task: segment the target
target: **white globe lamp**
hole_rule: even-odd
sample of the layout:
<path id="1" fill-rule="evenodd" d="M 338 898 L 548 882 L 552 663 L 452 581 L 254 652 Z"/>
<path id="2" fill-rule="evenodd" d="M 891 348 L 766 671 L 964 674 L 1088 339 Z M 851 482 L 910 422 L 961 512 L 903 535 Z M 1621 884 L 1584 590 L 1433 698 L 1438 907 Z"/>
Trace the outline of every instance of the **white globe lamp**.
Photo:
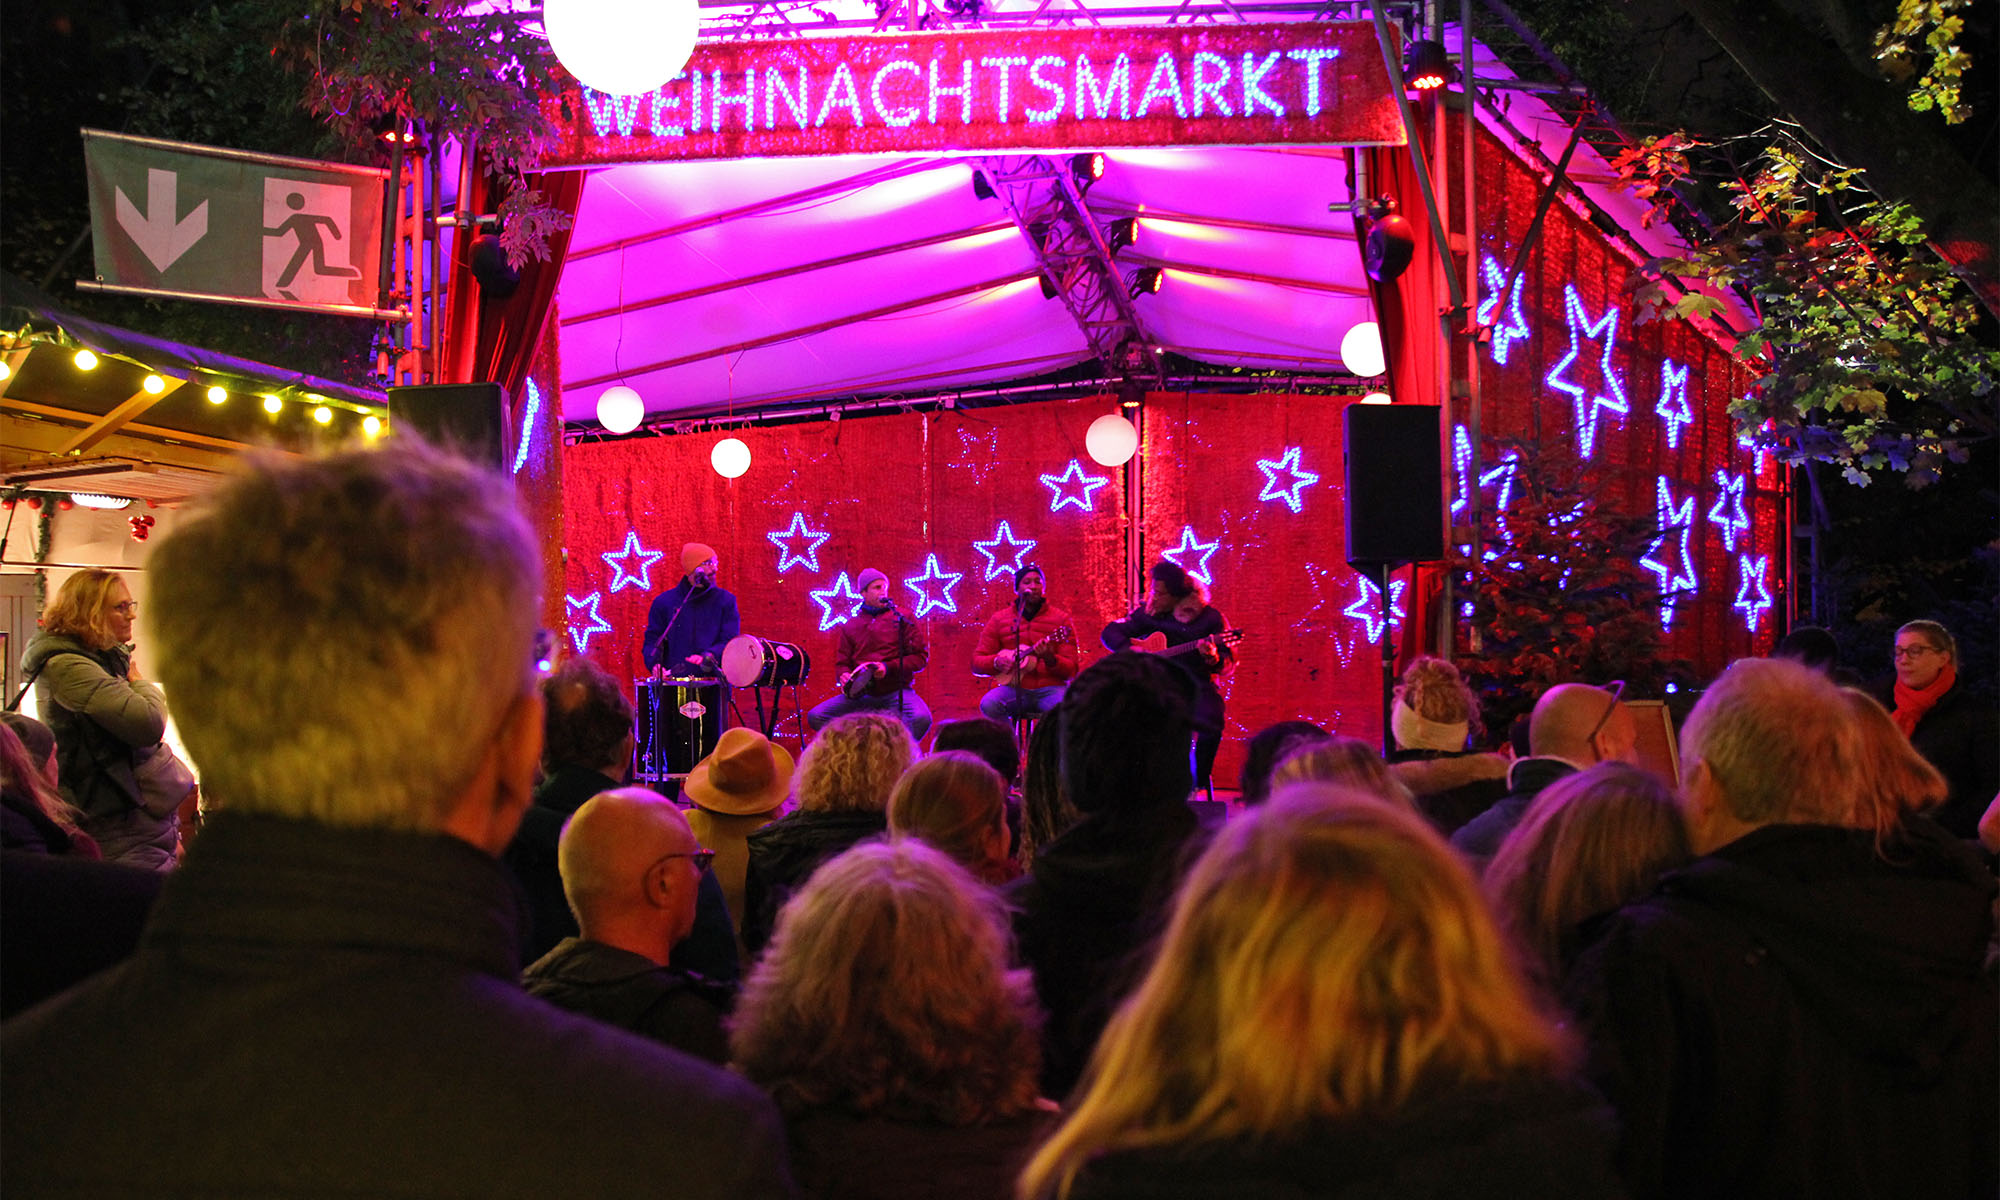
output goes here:
<path id="1" fill-rule="evenodd" d="M 587 87 L 616 96 L 648 93 L 664 85 L 686 65 L 696 42 L 699 25 L 699 0 L 545 0 L 543 7 L 544 28 L 552 49 L 562 66 Z"/>
<path id="2" fill-rule="evenodd" d="M 715 471 L 724 478 L 735 479 L 746 473 L 751 463 L 751 452 L 747 444 L 735 437 L 728 437 L 717 442 L 711 452 L 711 463 Z"/>
<path id="3" fill-rule="evenodd" d="M 1364 404 L 1387 405 L 1393 402 L 1392 397 L 1386 392 L 1374 391 L 1364 396 L 1360 402 Z"/>
<path id="4" fill-rule="evenodd" d="M 1138 440 L 1137 431 L 1131 421 L 1121 414 L 1111 413 L 1098 417 L 1088 428 L 1086 434 L 1086 448 L 1091 458 L 1099 464 L 1108 467 L 1121 466 L 1131 459 L 1136 452 Z"/>
<path id="5" fill-rule="evenodd" d="M 616 434 L 629 433 L 638 427 L 645 415 L 644 402 L 637 391 L 626 385 L 617 385 L 607 389 L 597 400 L 596 411 L 600 425 L 608 432 Z"/>
<path id="6" fill-rule="evenodd" d="M 1368 321 L 1359 323 L 1350 328 L 1340 342 L 1340 356 L 1343 364 L 1351 374 L 1362 378 L 1373 378 L 1386 372 L 1386 360 L 1377 322 Z"/>

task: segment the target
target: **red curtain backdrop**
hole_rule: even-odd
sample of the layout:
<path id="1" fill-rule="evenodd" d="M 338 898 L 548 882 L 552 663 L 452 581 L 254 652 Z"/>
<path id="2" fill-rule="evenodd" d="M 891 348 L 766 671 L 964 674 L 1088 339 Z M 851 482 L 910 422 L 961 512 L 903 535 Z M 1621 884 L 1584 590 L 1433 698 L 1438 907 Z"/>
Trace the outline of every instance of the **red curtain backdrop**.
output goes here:
<path id="1" fill-rule="evenodd" d="M 504 386 L 518 418 L 531 365 L 550 322 L 556 288 L 569 245 L 570 230 L 551 236 L 549 258 L 524 264 L 516 291 L 504 302 L 485 300 L 470 268 L 471 235 L 461 228 L 453 240 L 444 317 L 439 332 L 442 349 L 438 383 L 497 382 Z M 558 171 L 530 175 L 527 186 L 540 190 L 547 203 L 574 218 L 580 202 L 586 172 Z M 460 199 L 460 211 L 483 215 L 496 211 L 507 183 L 475 168 L 471 194 Z"/>

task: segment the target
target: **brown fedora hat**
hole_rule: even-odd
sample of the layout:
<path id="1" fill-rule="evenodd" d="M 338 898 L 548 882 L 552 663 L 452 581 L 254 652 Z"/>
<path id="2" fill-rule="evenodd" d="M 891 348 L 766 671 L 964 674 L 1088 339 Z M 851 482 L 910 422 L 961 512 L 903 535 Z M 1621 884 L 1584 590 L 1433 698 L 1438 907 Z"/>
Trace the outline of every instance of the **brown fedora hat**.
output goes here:
<path id="1" fill-rule="evenodd" d="M 754 730 L 739 726 L 723 732 L 714 751 L 694 767 L 684 783 L 683 794 L 697 806 L 724 815 L 748 816 L 768 812 L 780 807 L 788 795 L 794 768 L 792 755 Z"/>

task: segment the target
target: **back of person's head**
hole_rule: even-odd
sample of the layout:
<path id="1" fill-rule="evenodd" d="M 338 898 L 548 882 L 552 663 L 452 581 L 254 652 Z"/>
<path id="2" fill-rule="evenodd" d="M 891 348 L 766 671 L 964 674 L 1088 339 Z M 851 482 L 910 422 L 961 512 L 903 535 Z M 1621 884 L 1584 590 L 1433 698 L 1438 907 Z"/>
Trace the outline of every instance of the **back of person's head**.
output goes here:
<path id="1" fill-rule="evenodd" d="M 948 749 L 919 759 L 897 780 L 888 804 L 889 831 L 896 838 L 914 837 L 943 852 L 974 874 L 988 879 L 1004 864 L 1007 840 L 1005 820 L 1005 786 L 1000 776 L 976 755 Z"/>
<path id="2" fill-rule="evenodd" d="M 1539 793 L 1502 844 L 1485 872 L 1485 883 L 1504 924 L 1508 925 L 1529 957 L 1530 968 L 1547 982 L 1559 979 L 1564 954 L 1571 949 L 1577 926 L 1592 916 L 1615 909 L 1646 894 L 1664 872 L 1686 864 L 1693 857 L 1682 810 L 1671 788 L 1655 774 L 1630 764 L 1603 763 L 1559 780 Z"/>
<path id="3" fill-rule="evenodd" d="M 1029 737 L 1021 796 L 1021 826 L 1017 848 L 1017 864 L 1023 871 L 1032 865 L 1037 848 L 1055 840 L 1079 819 L 1080 814 L 1067 797 L 1061 777 L 1061 733 L 1064 705 L 1060 702 L 1037 722 Z"/>
<path id="4" fill-rule="evenodd" d="M 565 764 L 599 769 L 619 761 L 626 739 L 633 732 L 634 710 L 614 678 L 589 658 L 577 656 L 566 659 L 541 685 L 545 709 L 543 763 L 552 770 Z"/>
<path id="5" fill-rule="evenodd" d="M 732 1024 L 732 1062 L 790 1113 L 832 1108 L 857 1116 L 955 1126 L 982 1124 L 1026 1114 L 1036 1106 L 1040 1048 L 1032 984 L 1025 972 L 1010 970 L 1007 925 L 996 896 L 940 852 L 916 841 L 863 843 L 823 865 L 783 909 L 767 953 L 747 981 Z"/>
<path id="6" fill-rule="evenodd" d="M 1420 818 L 1369 796 L 1325 784 L 1278 788 L 1269 803 L 1227 824 L 1186 876 L 1155 960 L 1143 981 L 1106 1028 L 1065 1123 L 1031 1161 L 1022 1179 L 1022 1196 L 1061 1194 L 1086 1160 L 1105 1151 L 1237 1137 L 1282 1137 L 1314 1119 L 1391 1113 L 1415 1095 L 1566 1064 L 1566 1049 L 1556 1029 L 1540 1014 L 1466 867 Z"/>
<path id="7" fill-rule="evenodd" d="M 1631 755 L 1637 742 L 1637 724 L 1620 699 L 1621 686 L 1602 688 L 1590 685 L 1570 683 L 1553 686 L 1539 698 L 1530 716 L 1529 739 L 1532 755 L 1557 757 L 1585 766 L 1601 761 L 1625 759 Z"/>
<path id="8" fill-rule="evenodd" d="M 883 812 L 895 783 L 916 756 L 915 747 L 906 727 L 892 716 L 862 712 L 841 717 L 827 724 L 802 753 L 793 789 L 801 810 L 813 812 Z"/>
<path id="9" fill-rule="evenodd" d="M 1838 642 L 1828 630 L 1815 626 L 1799 626 L 1788 632 L 1774 647 L 1771 657 L 1789 659 L 1815 669 L 1830 673 L 1839 666 L 1840 656 Z"/>
<path id="10" fill-rule="evenodd" d="M 0 724 L 7 725 L 19 739 L 29 759 L 53 787 L 57 785 L 56 741 L 53 731 L 39 719 L 14 711 L 0 712 Z"/>
<path id="11" fill-rule="evenodd" d="M 116 572 L 100 568 L 85 568 L 76 571 L 64 580 L 41 614 L 41 626 L 44 632 L 72 637 L 94 651 L 110 648 L 116 641 L 109 619 L 114 602 L 113 597 L 122 581 Z"/>
<path id="12" fill-rule="evenodd" d="M 1060 757 L 1065 796 L 1081 813 L 1139 809 L 1184 802 L 1193 785 L 1188 751 L 1195 684 L 1187 671 L 1159 656 L 1127 651 L 1112 654 L 1085 668 L 1064 694 Z"/>
<path id="13" fill-rule="evenodd" d="M 976 755 L 1000 775 L 1006 787 L 1011 788 L 1017 783 L 1020 772 L 1020 749 L 1010 728 L 1000 722 L 983 717 L 943 721 L 933 728 L 933 751 L 965 751 Z"/>
<path id="14" fill-rule="evenodd" d="M 1408 788 L 1388 767 L 1370 744 L 1351 737 L 1331 735 L 1296 745 L 1273 766 L 1270 784 L 1273 790 L 1292 783 L 1324 783 L 1348 787 L 1396 804 L 1408 811 L 1416 812 L 1416 802 Z"/>
<path id="15" fill-rule="evenodd" d="M 1314 723 L 1302 720 L 1289 720 L 1275 723 L 1261 730 L 1249 739 L 1239 780 L 1241 802 L 1247 806 L 1259 804 L 1268 798 L 1272 786 L 1271 773 L 1277 762 L 1300 745 L 1330 737 L 1329 733 Z"/>
<path id="16" fill-rule="evenodd" d="M 1856 765 L 1852 811 L 1842 823 L 1875 832 L 1878 842 L 1884 839 L 1910 814 L 1922 812 L 1944 802 L 1950 787 L 1941 773 L 1916 750 L 1880 703 L 1862 690 L 1842 689 L 1842 697 L 1854 726 L 1856 741 Z"/>
<path id="17" fill-rule="evenodd" d="M 494 744 L 520 720 L 533 717 L 532 750 L 539 751 L 539 711 L 532 710 L 540 559 L 507 481 L 401 434 L 389 446 L 304 460 L 258 462 L 165 536 L 151 556 L 148 616 L 159 676 L 207 794 L 220 808 L 304 818 L 334 825 L 414 829 L 438 829 Z"/>
<path id="18" fill-rule="evenodd" d="M 1682 735 L 1687 780 L 1694 785 L 1698 770 L 1705 770 L 1719 788 L 1727 811 L 1737 822 L 1752 826 L 1783 822 L 1846 824 L 1852 815 L 1859 748 L 1853 720 L 1838 688 L 1823 674 L 1791 661 L 1772 659 L 1741 659 L 1731 665 L 1701 697 L 1685 722 Z"/>
<path id="19" fill-rule="evenodd" d="M 601 792 L 581 805 L 563 827 L 558 843 L 558 866 L 566 899 L 584 937 L 645 954 L 664 965 L 670 947 L 691 933 L 701 872 L 691 858 L 701 848 L 678 807 L 661 795 L 644 788 L 628 787 Z"/>
<path id="20" fill-rule="evenodd" d="M 29 805 L 72 836 L 77 830 L 78 816 L 75 809 L 64 799 L 45 770 L 46 757 L 39 761 L 16 732 L 12 722 L 0 722 L 0 788 Z"/>
<path id="21" fill-rule="evenodd" d="M 1421 656 L 1411 661 L 1395 691 L 1391 716 L 1393 735 L 1398 747 L 1452 752 L 1464 750 L 1470 740 L 1481 732 L 1478 700 L 1454 664 L 1432 656 Z"/>

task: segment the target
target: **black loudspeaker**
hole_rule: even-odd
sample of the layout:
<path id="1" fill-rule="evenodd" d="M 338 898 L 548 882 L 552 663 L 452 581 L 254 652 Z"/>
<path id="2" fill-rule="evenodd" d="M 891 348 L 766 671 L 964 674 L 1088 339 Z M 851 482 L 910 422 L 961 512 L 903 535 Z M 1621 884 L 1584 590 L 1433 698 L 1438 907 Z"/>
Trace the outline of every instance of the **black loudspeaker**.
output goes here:
<path id="1" fill-rule="evenodd" d="M 387 391 L 391 420 L 396 427 L 416 432 L 430 442 L 489 468 L 504 469 L 511 465 L 512 442 L 505 389 L 496 383 L 468 383 L 390 387 Z"/>
<path id="2" fill-rule="evenodd" d="M 1355 403 L 1344 413 L 1347 561 L 1356 568 L 1443 560 L 1445 543 L 1440 410 L 1439 406 Z"/>

